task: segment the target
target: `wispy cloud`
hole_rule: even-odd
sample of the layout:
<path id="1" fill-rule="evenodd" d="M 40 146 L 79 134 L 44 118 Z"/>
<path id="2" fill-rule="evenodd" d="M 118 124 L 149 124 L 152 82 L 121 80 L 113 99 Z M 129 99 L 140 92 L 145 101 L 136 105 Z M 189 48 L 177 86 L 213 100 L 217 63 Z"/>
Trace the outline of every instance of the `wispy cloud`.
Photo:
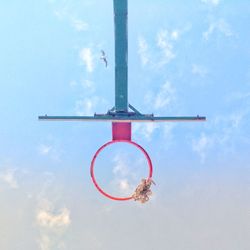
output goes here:
<path id="1" fill-rule="evenodd" d="M 70 217 L 70 213 L 68 209 L 66 208 L 62 208 L 61 211 L 60 211 L 56 213 L 55 211 L 39 210 L 37 214 L 37 221 L 39 226 L 46 227 L 51 229 L 56 228 L 65 227 L 69 226 L 71 222 Z"/>
<path id="2" fill-rule="evenodd" d="M 166 64 L 170 62 L 171 60 L 175 58 L 175 55 L 173 51 L 173 46 L 169 39 L 169 35 L 167 30 L 161 30 L 157 35 L 157 46 L 161 49 L 162 55 L 162 57 L 160 63 L 161 66 Z"/>
<path id="3" fill-rule="evenodd" d="M 16 169 L 6 169 L 5 171 L 1 172 L 0 173 L 0 180 L 7 184 L 9 187 L 13 189 L 17 189 L 19 186 L 16 179 Z"/>
<path id="4" fill-rule="evenodd" d="M 235 144 L 236 135 L 238 135 L 241 130 L 241 126 L 244 119 L 248 114 L 250 112 L 247 110 L 244 110 L 229 114 L 228 116 L 216 116 L 212 122 L 212 126 L 216 127 L 217 125 L 217 130 L 214 135 L 214 139 L 219 145 L 223 145 L 224 149 L 231 146 L 234 142 Z"/>
<path id="5" fill-rule="evenodd" d="M 37 226 L 39 227 L 40 231 L 40 235 L 38 241 L 37 239 L 38 245 L 40 250 L 66 249 L 65 248 L 65 244 L 62 238 L 65 232 L 71 224 L 70 213 L 69 209 L 64 207 L 58 211 L 53 210 L 52 208 L 44 207 L 45 208 L 41 208 L 37 211 L 36 218 Z"/>
<path id="6" fill-rule="evenodd" d="M 80 31 L 85 31 L 89 29 L 89 25 L 88 23 L 83 21 L 84 20 L 76 19 L 72 18 L 71 20 L 72 26 L 73 26 L 75 30 Z"/>
<path id="7" fill-rule="evenodd" d="M 86 31 L 89 29 L 89 24 L 85 21 L 76 17 L 75 16 L 75 15 L 71 13 L 67 7 L 67 5 L 64 6 L 54 11 L 54 15 L 60 20 L 66 20 L 75 30 L 79 32 Z"/>
<path id="8" fill-rule="evenodd" d="M 156 123 L 135 123 L 133 127 L 133 133 L 138 134 L 144 137 L 147 141 L 151 141 L 154 134 L 157 129 L 159 129 L 159 125 Z"/>
<path id="9" fill-rule="evenodd" d="M 203 39 L 208 40 L 215 32 L 219 32 L 220 33 L 227 37 L 229 37 L 233 36 L 233 32 L 229 24 L 223 19 L 218 19 L 220 20 L 211 22 L 209 26 L 207 31 L 203 32 Z"/>
<path id="10" fill-rule="evenodd" d="M 124 176 L 128 176 L 129 172 L 129 170 L 127 164 L 124 159 L 120 154 L 118 154 L 114 157 L 113 161 L 114 165 L 113 171 L 114 175 Z"/>
<path id="11" fill-rule="evenodd" d="M 220 4 L 220 0 L 201 0 L 202 3 L 208 4 L 214 6 L 218 6 Z"/>
<path id="12" fill-rule="evenodd" d="M 177 30 L 173 30 L 170 34 L 171 39 L 174 40 L 178 40 L 180 36 L 180 31 L 176 29 Z"/>
<path id="13" fill-rule="evenodd" d="M 118 189 L 118 191 L 121 195 L 128 196 L 132 194 L 133 190 L 130 184 L 129 183 L 128 179 L 124 178 L 117 178 L 113 181 L 113 185 L 117 187 Z"/>
<path id="14" fill-rule="evenodd" d="M 164 65 L 168 63 L 173 60 L 176 56 L 174 50 L 174 44 L 182 37 L 180 36 L 187 32 L 191 29 L 191 24 L 188 24 L 181 29 L 174 29 L 170 31 L 168 30 L 163 29 L 158 32 L 156 38 L 157 47 L 160 48 L 162 57 L 159 64 Z"/>
<path id="15" fill-rule="evenodd" d="M 147 92 L 145 96 L 145 101 L 146 103 L 151 105 L 155 111 L 160 111 L 158 110 L 162 109 L 166 110 L 166 108 L 170 108 L 171 105 L 175 102 L 176 98 L 176 91 L 175 89 L 169 81 L 166 81 L 165 83 L 161 85 L 159 91 L 155 93 L 154 93 L 151 91 Z"/>
<path id="16" fill-rule="evenodd" d="M 40 154 L 43 155 L 47 155 L 51 152 L 52 148 L 52 146 L 48 145 L 41 144 L 38 149 Z"/>
<path id="17" fill-rule="evenodd" d="M 154 108 L 157 110 L 160 109 L 165 108 L 171 104 L 174 101 L 175 97 L 175 90 L 171 83 L 167 81 L 166 83 L 162 85 L 160 90 L 156 96 L 154 104 Z"/>
<path id="18" fill-rule="evenodd" d="M 200 155 L 201 163 L 204 163 L 207 155 L 207 150 L 208 152 L 209 147 L 211 147 L 213 143 L 213 139 L 205 134 L 206 133 L 202 133 L 198 139 L 192 141 L 192 148 L 194 152 L 198 153 L 199 157 Z"/>
<path id="19" fill-rule="evenodd" d="M 98 105 L 103 105 L 105 104 L 105 100 L 104 99 L 97 96 L 93 96 L 91 97 L 87 97 L 82 100 L 77 100 L 75 104 L 75 111 L 76 115 L 83 116 L 85 115 L 90 116 L 94 115 L 95 112 Z"/>
<path id="20" fill-rule="evenodd" d="M 169 111 L 172 109 L 173 105 L 176 101 L 177 97 L 176 96 L 176 91 L 172 84 L 168 81 L 165 82 L 165 83 L 161 85 L 157 92 L 152 91 L 148 91 L 144 97 L 144 101 L 146 105 L 150 105 L 155 112 L 156 113 L 160 113 L 163 109 L 165 114 L 167 109 Z M 169 137 L 174 126 L 172 125 L 166 126 L 160 125 L 157 123 L 150 122 L 152 123 L 135 123 L 133 126 L 133 132 L 136 134 L 143 136 L 147 141 L 151 141 L 156 131 L 160 131 L 164 133 L 163 134 L 164 138 L 169 138 Z"/>
<path id="21" fill-rule="evenodd" d="M 81 85 L 84 89 L 85 90 L 89 92 L 90 93 L 96 92 L 95 91 L 95 83 L 93 81 L 87 80 L 86 79 L 81 81 Z"/>
<path id="22" fill-rule="evenodd" d="M 218 115 L 210 119 L 210 122 L 205 129 L 203 133 L 199 137 L 192 140 L 192 150 L 198 154 L 203 164 L 206 161 L 207 155 L 212 152 L 215 155 L 219 155 L 223 154 L 234 153 L 236 145 L 244 145 L 245 143 L 248 145 L 250 144 L 250 140 L 245 136 L 244 126 L 245 120 L 248 116 L 250 112 L 250 110 L 248 107 L 243 110 L 236 112 L 234 112 L 228 115 Z"/>
<path id="23" fill-rule="evenodd" d="M 82 87 L 84 89 L 84 93 L 91 94 L 93 94 L 95 91 L 95 83 L 93 81 L 86 79 L 82 79 L 84 80 L 77 81 L 73 80 L 69 82 L 69 86 L 73 89 L 77 89 L 76 88 L 80 91 L 81 91 L 80 87 Z"/>
<path id="24" fill-rule="evenodd" d="M 131 194 L 133 190 L 131 186 L 131 182 L 130 184 L 128 178 L 131 177 L 131 173 L 129 169 L 127 160 L 126 159 L 123 155 L 119 154 L 118 154 L 114 157 L 113 162 L 114 166 L 113 168 L 114 180 L 112 181 L 112 185 L 114 189 L 118 189 L 118 192 L 123 195 L 130 195 L 130 192 Z"/>
<path id="25" fill-rule="evenodd" d="M 93 55 L 92 52 L 91 48 L 84 48 L 82 49 L 81 49 L 79 54 L 81 61 L 85 66 L 88 73 L 92 73 L 94 69 Z"/>
<path id="26" fill-rule="evenodd" d="M 182 28 L 177 28 L 170 30 L 164 29 L 160 29 L 156 34 L 155 39 L 155 43 L 148 43 L 145 37 L 144 38 L 141 34 L 138 38 L 138 54 L 140 58 L 142 66 L 149 66 L 154 69 L 160 68 L 171 62 L 176 56 L 174 50 L 174 46 L 180 39 L 183 34 L 187 32 L 191 29 L 191 24 L 187 24 Z"/>
<path id="27" fill-rule="evenodd" d="M 174 123 L 167 123 L 161 126 L 163 126 L 163 135 L 164 139 L 169 143 L 167 144 L 171 144 L 171 140 L 173 136 L 173 131 L 176 126 L 176 124 Z"/>
<path id="28" fill-rule="evenodd" d="M 205 77 L 208 73 L 208 72 L 207 68 L 201 65 L 195 64 L 193 64 L 192 67 L 192 74 L 197 75 L 201 77 Z"/>
<path id="29" fill-rule="evenodd" d="M 60 20 L 62 20 L 66 17 L 68 16 L 68 12 L 66 8 L 64 7 L 60 9 L 54 11 L 54 15 Z"/>
<path id="30" fill-rule="evenodd" d="M 147 162 L 144 156 L 142 156 L 140 152 L 137 156 L 137 149 L 136 152 L 133 152 L 133 156 L 131 159 L 131 153 L 127 153 L 125 154 L 121 152 L 116 154 L 113 160 L 112 161 L 112 170 L 114 179 L 113 180 L 111 184 L 112 188 L 121 195 L 126 196 L 128 196 L 132 194 L 142 178 L 144 178 L 147 176 L 144 176 L 147 171 Z"/>
<path id="31" fill-rule="evenodd" d="M 61 153 L 59 147 L 54 139 L 50 139 L 49 141 L 51 142 L 47 143 L 44 143 L 40 144 L 37 148 L 38 153 L 43 156 L 49 157 L 51 159 L 56 161 L 60 161 L 61 157 Z"/>
<path id="32" fill-rule="evenodd" d="M 41 189 L 37 194 L 36 198 L 37 202 L 35 213 L 34 221 L 36 226 L 38 230 L 39 236 L 37 240 L 38 248 L 42 250 L 67 249 L 63 237 L 67 230 L 71 224 L 71 212 L 68 207 L 61 203 L 62 191 L 58 190 L 57 179 L 54 173 L 50 172 L 44 172 L 42 176 L 43 177 Z"/>
<path id="33" fill-rule="evenodd" d="M 143 66 L 147 65 L 149 62 L 149 53 L 148 44 L 144 38 L 143 37 L 139 37 L 138 40 L 138 53 L 140 57 L 142 65 Z"/>

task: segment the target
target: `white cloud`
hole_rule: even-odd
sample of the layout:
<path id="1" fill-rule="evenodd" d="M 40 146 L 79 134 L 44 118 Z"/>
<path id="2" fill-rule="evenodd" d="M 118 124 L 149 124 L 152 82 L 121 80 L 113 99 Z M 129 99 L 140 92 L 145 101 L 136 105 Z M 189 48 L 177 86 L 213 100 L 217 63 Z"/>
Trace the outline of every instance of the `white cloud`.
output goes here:
<path id="1" fill-rule="evenodd" d="M 50 247 L 52 244 L 50 238 L 48 235 L 42 235 L 38 242 L 40 250 L 49 250 L 52 248 Z"/>
<path id="2" fill-rule="evenodd" d="M 208 40 L 211 35 L 216 31 L 226 36 L 226 37 L 230 37 L 233 36 L 233 33 L 230 26 L 224 19 L 220 19 L 220 20 L 210 23 L 209 27 L 207 31 L 203 32 L 203 38 L 206 40 Z"/>
<path id="3" fill-rule="evenodd" d="M 66 249 L 68 248 L 65 245 L 64 236 L 71 224 L 71 214 L 69 209 L 64 205 L 60 204 L 61 202 L 62 191 L 58 190 L 57 179 L 54 173 L 50 172 L 44 172 L 42 177 L 42 184 L 40 192 L 37 193 L 36 197 L 37 203 L 37 207 L 35 211 L 34 219 L 35 224 L 38 230 L 38 234 L 39 234 L 37 239 L 38 249 L 43 250 Z"/>
<path id="4" fill-rule="evenodd" d="M 226 36 L 229 37 L 233 35 L 233 34 L 232 30 L 230 26 L 224 19 L 220 19 L 217 24 L 217 29 Z"/>
<path id="5" fill-rule="evenodd" d="M 89 80 L 83 80 L 81 83 L 82 87 L 86 90 L 87 90 L 91 93 L 93 93 L 95 90 L 95 86 L 94 82 L 93 82 Z"/>
<path id="6" fill-rule="evenodd" d="M 171 38 L 174 40 L 178 40 L 180 36 L 180 32 L 177 30 L 175 30 L 171 32 Z"/>
<path id="7" fill-rule="evenodd" d="M 192 140 L 192 148 L 194 152 L 198 153 L 201 159 L 201 162 L 204 163 L 207 155 L 210 150 L 213 150 L 214 155 L 216 154 L 220 155 L 223 154 L 227 154 L 235 152 L 235 147 L 239 145 L 243 145 L 245 144 L 249 145 L 250 141 L 248 137 L 245 136 L 244 126 L 246 118 L 250 114 L 250 110 L 248 107 L 240 111 L 229 114 L 231 115 L 218 116 L 211 118 L 209 123 L 206 128 L 206 133 L 201 133 L 200 137 Z"/>
<path id="8" fill-rule="evenodd" d="M 228 116 L 219 116 L 215 117 L 215 118 L 212 125 L 219 128 L 214 135 L 216 142 L 221 145 L 226 149 L 230 147 L 234 142 L 236 136 L 236 134 L 238 139 L 240 138 L 239 135 L 241 128 L 242 122 L 246 116 L 247 116 L 249 111 L 245 110 L 240 112 L 234 113 Z"/>
<path id="9" fill-rule="evenodd" d="M 61 8 L 63 9 L 57 10 L 54 11 L 54 15 L 60 20 L 62 20 L 67 16 L 67 12 L 66 8 Z"/>
<path id="10" fill-rule="evenodd" d="M 175 89 L 170 82 L 166 81 L 160 88 L 158 92 L 154 93 L 151 91 L 147 92 L 144 99 L 146 104 L 152 106 L 155 111 L 158 112 L 163 109 L 165 110 L 163 111 L 169 110 L 172 108 L 173 104 L 176 100 L 176 91 Z M 151 140 L 153 135 L 157 129 L 162 128 L 163 128 L 163 134 L 166 138 L 170 136 L 172 129 L 175 126 L 170 125 L 165 126 L 161 126 L 160 127 L 158 123 L 149 122 L 151 123 L 140 123 L 142 124 L 135 123 L 133 127 L 133 132 L 142 135 L 145 139 L 149 141 Z"/>
<path id="11" fill-rule="evenodd" d="M 167 82 L 161 86 L 160 90 L 156 95 L 154 99 L 154 109 L 156 109 L 156 110 L 164 108 L 164 109 L 172 103 L 175 99 L 175 90 L 170 82 Z"/>
<path id="12" fill-rule="evenodd" d="M 58 239 L 55 239 L 50 235 L 43 234 L 37 242 L 38 242 L 39 248 L 41 250 L 56 250 L 54 249 L 60 250 L 67 249 L 64 242 L 60 240 L 60 236 L 58 236 L 57 235 Z M 57 237 L 56 236 L 52 236 L 55 237 Z"/>
<path id="13" fill-rule="evenodd" d="M 44 144 L 40 144 L 37 149 L 39 154 L 43 156 L 46 156 L 52 159 L 52 160 L 59 161 L 60 161 L 61 157 L 61 153 L 59 149 L 59 147 L 60 146 L 56 145 L 55 140 L 54 142 L 50 142 L 48 145 L 48 143 Z"/>
<path id="14" fill-rule="evenodd" d="M 125 161 L 121 156 L 122 155 L 118 154 L 114 157 L 113 161 L 115 165 L 113 169 L 113 172 L 115 176 L 127 176 L 129 174 L 129 170 Z"/>
<path id="15" fill-rule="evenodd" d="M 71 88 L 75 88 L 80 86 L 83 87 L 83 88 L 85 92 L 83 93 L 86 93 L 86 90 L 88 94 L 91 94 L 95 92 L 95 83 L 92 81 L 85 79 L 81 80 L 78 84 L 78 82 L 73 80 L 72 81 L 71 80 L 69 84 Z"/>
<path id="16" fill-rule="evenodd" d="M 118 190 L 119 193 L 126 196 L 131 194 L 133 190 L 130 183 L 129 182 L 128 177 L 131 177 L 132 173 L 131 173 L 129 168 L 127 164 L 128 164 L 128 160 L 122 154 L 118 154 L 114 157 L 113 161 L 114 165 L 113 169 L 114 179 L 112 182 L 113 189 Z"/>
<path id="17" fill-rule="evenodd" d="M 204 32 L 203 33 L 203 38 L 206 40 L 208 40 L 211 35 L 214 31 L 216 27 L 215 23 L 211 23 L 209 26 L 208 30 Z"/>
<path id="18" fill-rule="evenodd" d="M 38 203 L 39 201 L 38 208 L 36 214 L 36 223 L 38 227 L 40 234 L 37 242 L 39 246 L 39 249 L 43 250 L 66 249 L 65 243 L 62 239 L 65 232 L 71 224 L 70 212 L 68 208 L 64 207 L 57 209 L 54 208 L 54 204 L 47 199 L 40 196 L 40 195 L 44 196 L 45 194 L 43 189 L 42 192 L 39 196 Z M 46 183 L 45 187 L 48 188 L 48 183 Z"/>
<path id="19" fill-rule="evenodd" d="M 214 6 L 218 6 L 220 2 L 220 0 L 201 0 L 202 3 L 208 4 Z"/>
<path id="20" fill-rule="evenodd" d="M 176 124 L 172 123 L 166 123 L 165 125 L 164 123 L 163 130 L 163 135 L 165 140 L 166 138 L 168 142 L 170 142 L 172 138 L 173 134 L 173 129 L 175 128 Z"/>
<path id="21" fill-rule="evenodd" d="M 209 138 L 209 136 L 208 136 L 203 133 L 202 133 L 200 137 L 196 140 L 193 140 L 192 143 L 192 148 L 194 152 L 198 153 L 198 154 L 200 157 L 202 163 L 204 163 L 206 158 L 207 150 L 211 147 L 213 143 L 213 139 Z"/>
<path id="22" fill-rule="evenodd" d="M 170 62 L 171 60 L 175 58 L 175 55 L 173 51 L 173 45 L 170 43 L 169 38 L 168 31 L 164 30 L 161 30 L 157 35 L 157 46 L 161 49 L 162 53 L 162 59 L 160 62 L 160 64 L 161 66 L 166 64 Z"/>
<path id="23" fill-rule="evenodd" d="M 139 134 L 143 136 L 146 140 L 151 141 L 152 137 L 154 133 L 159 127 L 160 126 L 156 123 L 151 122 L 149 123 L 135 123 L 133 127 L 133 131 L 135 134 Z"/>
<path id="24" fill-rule="evenodd" d="M 208 71 L 204 66 L 196 64 L 193 64 L 192 67 L 192 74 L 197 75 L 201 77 L 205 77 L 207 75 Z"/>
<path id="25" fill-rule="evenodd" d="M 47 155 L 51 152 L 52 148 L 52 146 L 41 144 L 38 149 L 40 154 L 43 155 Z"/>
<path id="26" fill-rule="evenodd" d="M 98 103 L 99 104 L 104 101 L 103 100 L 96 96 L 89 98 L 85 98 L 82 100 L 80 100 L 76 101 L 75 108 L 76 115 L 82 116 L 86 115 L 89 116 L 93 116 L 95 112 L 95 108 L 96 108 Z"/>
<path id="27" fill-rule="evenodd" d="M 54 228 L 66 227 L 70 225 L 71 222 L 70 217 L 70 213 L 68 209 L 67 208 L 63 208 L 60 212 L 56 213 L 52 212 L 53 211 L 42 210 L 38 211 L 37 216 L 37 221 L 39 226 L 45 227 L 53 229 Z"/>
<path id="28" fill-rule="evenodd" d="M 81 49 L 81 50 L 79 54 L 81 60 L 84 65 L 85 65 L 86 69 L 87 72 L 92 73 L 94 69 L 93 59 L 93 55 L 91 49 L 89 48 L 85 48 Z"/>
<path id="29" fill-rule="evenodd" d="M 181 35 L 187 32 L 191 29 L 192 25 L 191 24 L 187 24 L 181 29 L 176 29 L 168 30 L 162 29 L 158 32 L 156 33 L 156 37 L 155 39 L 156 43 L 149 46 L 149 45 L 146 40 L 143 36 L 139 36 L 138 39 L 138 54 L 139 54 L 142 65 L 143 66 L 148 65 L 156 69 L 164 66 L 173 60 L 176 56 L 174 52 L 174 44 L 180 39 Z"/>
<path id="30" fill-rule="evenodd" d="M 13 189 L 17 189 L 19 187 L 15 176 L 16 170 L 17 169 L 8 169 L 0 173 L 0 180 L 6 183 L 9 187 Z"/>
<path id="31" fill-rule="evenodd" d="M 118 194 L 122 196 L 129 196 L 133 193 L 134 189 L 133 186 L 136 186 L 131 184 L 131 180 L 126 179 L 128 178 L 117 177 L 119 176 L 115 177 L 111 183 L 112 189 L 114 190 L 113 192 Z"/>
<path id="32" fill-rule="evenodd" d="M 119 189 L 122 191 L 126 191 L 126 192 L 130 190 L 131 188 L 129 184 L 127 179 L 122 179 L 121 181 L 120 179 L 119 185 Z"/>
<path id="33" fill-rule="evenodd" d="M 73 28 L 77 31 L 81 32 L 82 31 L 87 31 L 89 28 L 89 24 L 86 22 L 78 18 L 77 18 L 73 15 L 70 12 L 66 5 L 65 6 L 61 8 L 54 11 L 55 16 L 60 20 L 64 20 L 68 21 Z"/>
<path id="34" fill-rule="evenodd" d="M 72 22 L 72 26 L 76 29 L 74 30 L 81 31 L 85 31 L 89 29 L 89 24 L 81 20 L 77 19 L 74 19 L 73 17 Z"/>
<path id="35" fill-rule="evenodd" d="M 114 163 L 113 170 L 114 177 L 112 182 L 111 183 L 112 189 L 114 189 L 114 192 L 118 193 L 123 196 L 130 196 L 134 191 L 136 187 L 139 183 L 141 179 L 145 177 L 145 173 L 147 176 L 147 161 L 143 155 L 139 152 L 139 154 L 137 157 L 134 153 L 132 158 L 130 154 L 117 153 L 112 161 Z M 138 150 L 137 148 L 136 151 Z"/>
<path id="36" fill-rule="evenodd" d="M 140 57 L 142 65 L 143 66 L 147 65 L 149 61 L 149 58 L 148 45 L 146 41 L 143 37 L 139 37 L 138 40 L 138 53 Z"/>
<path id="37" fill-rule="evenodd" d="M 187 23 L 186 25 L 181 28 L 172 30 L 168 35 L 169 39 L 170 40 L 174 42 L 174 41 L 178 41 L 183 34 L 186 33 L 191 30 L 192 26 L 192 24 L 191 23 Z"/>

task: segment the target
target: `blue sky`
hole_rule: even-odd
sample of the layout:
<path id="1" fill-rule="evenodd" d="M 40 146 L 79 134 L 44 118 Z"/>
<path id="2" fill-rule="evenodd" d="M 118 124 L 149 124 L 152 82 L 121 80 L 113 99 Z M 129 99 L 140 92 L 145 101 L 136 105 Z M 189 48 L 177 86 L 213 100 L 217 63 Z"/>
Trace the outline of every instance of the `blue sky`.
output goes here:
<path id="1" fill-rule="evenodd" d="M 248 26 L 250 22 L 250 5 L 248 1 L 198 0 L 187 1 L 129 1 L 129 102 L 143 113 L 153 113 L 157 115 L 207 115 L 207 123 L 133 124 L 133 140 L 145 147 L 151 157 L 154 167 L 154 179 L 157 184 L 153 189 L 154 197 L 145 205 L 129 202 L 121 203 L 108 200 L 97 192 L 90 180 L 89 167 L 93 155 L 100 146 L 111 139 L 111 125 L 107 123 L 88 123 L 38 122 L 37 115 L 90 115 L 95 112 L 104 113 L 114 105 L 114 40 L 113 9 L 111 0 L 90 0 L 74 1 L 70 0 L 18 1 L 13 0 L 0 3 L 0 116 L 0 248 L 11 250 L 39 249 L 43 250 L 68 249 L 72 250 L 85 249 L 145 249 L 198 250 L 202 249 L 249 250 L 250 204 L 250 169 L 249 160 L 250 138 L 250 34 Z M 145 160 L 137 150 L 127 145 L 118 144 L 107 149 L 98 160 L 96 169 L 98 180 L 113 194 L 128 194 L 147 172 Z M 106 52 L 109 64 L 107 69 L 99 58 L 102 48 Z"/>

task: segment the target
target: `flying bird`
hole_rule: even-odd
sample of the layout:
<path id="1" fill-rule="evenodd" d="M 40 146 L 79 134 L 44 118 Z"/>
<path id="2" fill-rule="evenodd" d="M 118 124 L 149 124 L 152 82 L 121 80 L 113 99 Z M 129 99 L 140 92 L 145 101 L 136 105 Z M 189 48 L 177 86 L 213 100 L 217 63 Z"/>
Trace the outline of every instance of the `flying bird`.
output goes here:
<path id="1" fill-rule="evenodd" d="M 105 52 L 102 50 L 101 51 L 101 55 L 100 59 L 104 61 L 106 68 L 108 65 L 108 64 Z"/>

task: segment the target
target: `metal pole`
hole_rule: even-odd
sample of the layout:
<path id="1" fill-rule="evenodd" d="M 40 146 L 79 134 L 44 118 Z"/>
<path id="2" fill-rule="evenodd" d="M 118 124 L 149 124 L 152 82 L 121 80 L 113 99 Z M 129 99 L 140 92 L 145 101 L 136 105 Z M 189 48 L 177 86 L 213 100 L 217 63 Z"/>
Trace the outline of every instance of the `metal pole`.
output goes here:
<path id="1" fill-rule="evenodd" d="M 114 16 L 115 38 L 115 108 L 117 112 L 128 112 L 128 38 L 127 23 L 128 5 L 127 0 L 113 0 L 114 10 Z"/>

